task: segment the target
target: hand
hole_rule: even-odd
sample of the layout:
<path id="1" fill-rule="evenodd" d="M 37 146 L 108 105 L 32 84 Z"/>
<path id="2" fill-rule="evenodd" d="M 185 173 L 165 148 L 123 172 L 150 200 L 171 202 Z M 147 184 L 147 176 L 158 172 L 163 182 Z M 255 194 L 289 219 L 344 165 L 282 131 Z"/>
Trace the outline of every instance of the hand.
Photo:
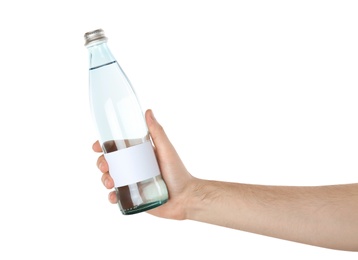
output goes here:
<path id="1" fill-rule="evenodd" d="M 169 201 L 163 205 L 147 212 L 151 214 L 159 217 L 182 220 L 187 218 L 187 204 L 188 206 L 191 191 L 195 189 L 195 183 L 199 180 L 192 176 L 186 169 L 180 158 L 168 138 L 164 130 L 155 118 L 151 110 L 146 110 L 145 117 L 149 131 L 154 144 L 154 148 L 163 177 L 167 185 L 169 193 Z M 101 179 L 104 185 L 108 189 L 114 189 L 114 182 L 108 172 L 108 165 L 102 153 L 97 160 L 97 166 L 103 174 Z M 117 199 L 115 191 L 111 191 L 108 198 L 111 203 L 117 203 Z M 103 152 L 98 141 L 93 144 L 93 150 L 96 152 Z"/>

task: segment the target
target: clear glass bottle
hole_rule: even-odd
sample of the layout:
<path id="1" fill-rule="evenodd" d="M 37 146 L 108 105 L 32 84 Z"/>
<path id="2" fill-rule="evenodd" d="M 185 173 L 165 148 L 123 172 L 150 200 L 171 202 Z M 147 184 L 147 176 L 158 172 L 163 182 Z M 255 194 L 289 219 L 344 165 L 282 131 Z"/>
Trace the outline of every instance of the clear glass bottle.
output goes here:
<path id="1" fill-rule="evenodd" d="M 89 52 L 89 87 L 90 105 L 95 125 L 99 134 L 99 140 L 109 167 L 109 172 L 114 181 L 119 207 L 124 215 L 134 214 L 154 208 L 163 204 L 168 200 L 168 193 L 166 185 L 161 175 L 143 113 L 134 90 L 125 74 L 108 48 L 107 39 L 102 28 L 85 33 L 85 45 Z"/>

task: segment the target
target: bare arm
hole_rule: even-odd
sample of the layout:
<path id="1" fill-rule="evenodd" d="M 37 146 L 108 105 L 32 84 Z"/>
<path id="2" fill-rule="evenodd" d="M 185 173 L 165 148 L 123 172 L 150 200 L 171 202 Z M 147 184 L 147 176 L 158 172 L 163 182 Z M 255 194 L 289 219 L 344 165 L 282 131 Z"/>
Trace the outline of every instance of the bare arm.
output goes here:
<path id="1" fill-rule="evenodd" d="M 358 251 L 358 184 L 309 187 L 293 187 L 252 185 L 235 183 L 228 183 L 202 180 L 195 186 L 193 200 L 188 208 L 188 219 L 214 224 L 236 229 L 302 243 L 336 249 Z"/>
<path id="2" fill-rule="evenodd" d="M 344 250 L 358 251 L 358 184 L 309 187 L 273 186 L 255 185 L 204 180 L 193 177 L 186 169 L 162 128 L 149 109 L 146 114 L 146 119 L 164 179 L 168 186 L 170 200 L 165 204 L 148 212 L 159 217 L 182 220 L 186 219 L 203 222 L 226 227 L 283 239 L 323 247 Z M 97 164 L 102 173 L 102 181 L 108 189 L 113 189 L 113 181 L 108 173 L 108 167 L 102 154 L 98 159 Z M 116 203 L 116 197 L 113 191 L 109 195 L 109 199 L 112 203 Z M 94 151 L 102 152 L 97 141 L 93 146 Z"/>

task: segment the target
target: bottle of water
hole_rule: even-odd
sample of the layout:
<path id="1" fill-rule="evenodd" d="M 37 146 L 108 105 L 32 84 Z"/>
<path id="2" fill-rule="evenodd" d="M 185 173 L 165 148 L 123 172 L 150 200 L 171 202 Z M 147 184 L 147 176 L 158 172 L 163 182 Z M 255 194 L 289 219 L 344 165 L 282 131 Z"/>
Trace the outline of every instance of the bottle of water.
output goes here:
<path id="1" fill-rule="evenodd" d="M 89 52 L 89 87 L 90 105 L 95 124 L 99 134 L 99 140 L 106 160 L 109 166 L 109 172 L 114 181 L 119 207 L 124 215 L 134 214 L 152 209 L 165 203 L 168 199 L 168 193 L 166 185 L 162 178 L 143 113 L 134 90 L 126 76 L 109 49 L 107 43 L 107 38 L 101 28 L 84 34 L 85 44 Z"/>

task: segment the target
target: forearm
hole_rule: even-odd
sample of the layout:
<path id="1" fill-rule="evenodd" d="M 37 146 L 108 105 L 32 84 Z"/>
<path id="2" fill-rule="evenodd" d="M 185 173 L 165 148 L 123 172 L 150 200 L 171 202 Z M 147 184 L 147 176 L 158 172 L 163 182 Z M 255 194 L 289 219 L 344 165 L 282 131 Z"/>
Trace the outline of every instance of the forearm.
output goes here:
<path id="1" fill-rule="evenodd" d="M 188 218 L 194 220 L 274 237 L 329 248 L 358 251 L 358 184 L 310 187 L 272 186 L 254 185 L 198 180 L 195 185 L 191 203 L 189 203 Z"/>

